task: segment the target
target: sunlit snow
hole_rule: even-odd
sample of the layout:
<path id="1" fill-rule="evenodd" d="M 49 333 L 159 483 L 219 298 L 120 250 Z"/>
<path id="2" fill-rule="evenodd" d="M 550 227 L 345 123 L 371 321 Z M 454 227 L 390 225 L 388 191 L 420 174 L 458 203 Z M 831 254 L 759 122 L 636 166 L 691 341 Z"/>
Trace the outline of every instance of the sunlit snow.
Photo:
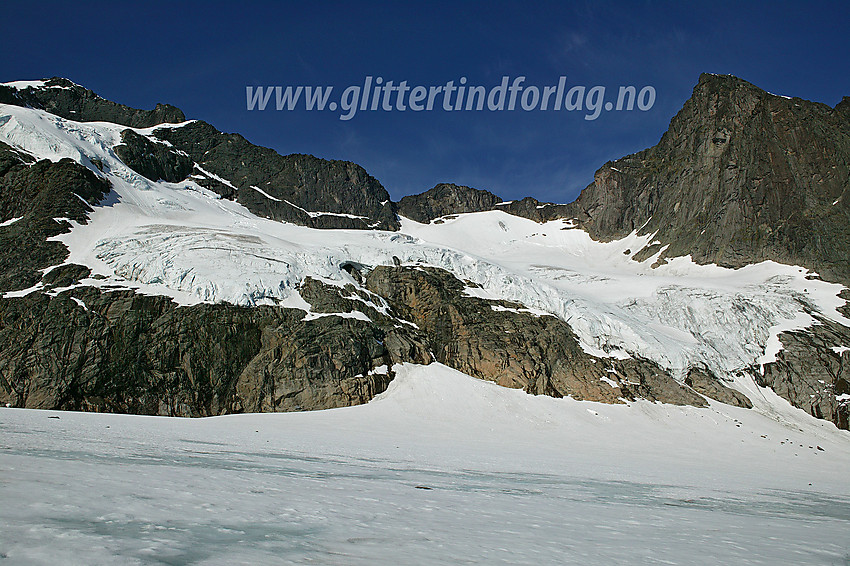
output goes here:
<path id="1" fill-rule="evenodd" d="M 771 565 L 844 564 L 850 556 L 850 484 L 845 480 L 850 458 L 850 435 L 814 418 L 780 414 L 776 420 L 755 412 L 714 403 L 705 409 L 638 402 L 623 406 L 529 396 L 434 365 L 399 367 L 389 390 L 365 406 L 316 412 L 185 419 L 0 409 L 0 563 L 35 565 L 162 564 L 548 564 L 767 564 Z"/>

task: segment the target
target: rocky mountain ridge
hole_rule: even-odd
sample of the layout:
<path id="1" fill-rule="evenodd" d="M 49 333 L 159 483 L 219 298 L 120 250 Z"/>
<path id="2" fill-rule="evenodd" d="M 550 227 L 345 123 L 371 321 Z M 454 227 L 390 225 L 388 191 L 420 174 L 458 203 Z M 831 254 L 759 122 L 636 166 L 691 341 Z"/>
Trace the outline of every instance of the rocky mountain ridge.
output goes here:
<path id="1" fill-rule="evenodd" d="M 136 128 L 146 128 L 165 123 L 179 123 L 186 120 L 182 111 L 175 107 L 167 104 L 157 104 L 153 110 L 142 110 L 133 108 L 104 99 L 92 91 L 65 78 L 54 77 L 40 81 L 32 81 L 28 84 L 0 84 L 0 103 L 31 107 L 41 109 L 63 118 L 80 121 L 105 121 Z"/>
<path id="2" fill-rule="evenodd" d="M 310 155 L 297 154 L 282 156 L 273 150 L 254 145 L 238 134 L 224 134 L 202 120 L 186 123 L 183 113 L 173 106 L 160 104 L 150 111 L 136 109 L 105 100 L 93 92 L 66 79 L 55 77 L 20 88 L 0 84 L 0 103 L 37 108 L 71 120 L 110 122 L 135 128 L 155 128 L 149 137 L 129 129 L 122 132 L 122 145 L 115 149 L 126 164 L 152 181 L 180 182 L 190 176 L 225 198 L 236 200 L 259 216 L 317 228 L 398 230 L 395 204 L 381 184 L 360 166 L 350 162 L 320 159 Z"/>
<path id="3" fill-rule="evenodd" d="M 364 403 L 388 386 L 394 363 L 439 361 L 469 374 L 532 393 L 616 403 L 639 399 L 701 406 L 709 398 L 741 406 L 752 406 L 751 400 L 706 366 L 694 363 L 680 376 L 634 354 L 624 359 L 589 352 L 578 341 L 570 321 L 528 310 L 524 304 L 475 296 L 474 285 L 447 269 L 422 264 L 368 265 L 354 260 L 339 267 L 352 281 L 342 287 L 308 277 L 297 288 L 310 311 L 289 306 L 177 305 L 169 299 L 93 285 L 90 267 L 67 263 L 68 250 L 54 238 L 83 223 L 109 190 L 108 163 L 40 160 L 4 143 L 0 147 L 0 239 L 4 244 L 0 307 L 0 401 L 17 406 L 199 416 L 230 412 L 316 409 Z M 576 202 L 562 206 L 528 198 L 508 203 L 486 191 L 445 183 L 394 204 L 380 183 L 355 164 L 300 155 L 282 156 L 200 121 L 186 122 L 181 112 L 164 104 L 146 112 L 111 103 L 62 78 L 23 88 L 0 86 L 0 103 L 39 108 L 76 120 L 108 121 L 127 126 L 113 150 L 119 160 L 151 182 L 195 183 L 224 199 L 237 201 L 256 216 L 312 228 L 400 231 L 399 215 L 422 223 L 445 222 L 459 214 L 494 210 L 540 222 L 567 220 L 563 229 L 581 228 L 598 240 L 611 241 L 634 233 L 655 235 L 646 245 L 628 251 L 636 261 L 651 258 L 658 265 L 689 252 L 697 261 L 737 267 L 768 259 L 816 269 L 824 278 L 845 283 L 847 274 L 848 208 L 843 199 L 847 184 L 848 98 L 834 108 L 770 95 L 737 78 L 705 75 L 658 145 L 604 166 Z M 778 334 L 783 347 L 773 361 L 740 370 L 813 415 L 848 428 L 850 380 L 842 344 L 850 345 L 849 329 L 814 312 L 818 325 Z"/>
<path id="4" fill-rule="evenodd" d="M 635 251 L 639 260 L 666 246 L 660 259 L 689 255 L 696 261 L 736 268 L 766 260 L 808 267 L 828 279 L 850 285 L 850 220 L 850 201 L 846 198 L 850 181 L 850 97 L 845 97 L 834 107 L 801 99 L 773 95 L 735 76 L 702 74 L 693 93 L 656 146 L 605 164 L 595 173 L 595 180 L 570 204 L 541 203 L 531 198 L 506 203 L 492 193 L 454 185 L 450 193 L 443 183 L 422 194 L 402 198 L 399 211 L 416 221 L 430 222 L 444 215 L 497 209 L 541 222 L 561 218 L 573 220 L 596 239 L 607 242 L 633 233 L 655 235 L 653 247 Z"/>
<path id="5" fill-rule="evenodd" d="M 737 77 L 703 74 L 693 93 L 656 146 L 605 165 L 571 206 L 582 227 L 596 239 L 611 240 L 637 229 L 639 233 L 652 233 L 666 248 L 661 258 L 690 255 L 697 261 L 736 268 L 766 260 L 808 267 L 829 280 L 850 284 L 850 203 L 846 197 L 850 181 L 850 122 L 847 96 L 834 108 L 818 103 L 772 95 Z"/>

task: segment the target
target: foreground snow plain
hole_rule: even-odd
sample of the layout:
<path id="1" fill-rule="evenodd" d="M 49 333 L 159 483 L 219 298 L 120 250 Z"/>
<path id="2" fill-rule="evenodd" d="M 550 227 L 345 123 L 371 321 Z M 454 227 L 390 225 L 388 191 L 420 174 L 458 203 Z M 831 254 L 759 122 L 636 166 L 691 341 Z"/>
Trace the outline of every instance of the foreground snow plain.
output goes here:
<path id="1" fill-rule="evenodd" d="M 438 364 L 395 366 L 398 374 L 388 391 L 364 406 L 307 413 L 244 415 L 191 419 L 0 409 L 0 564 L 223 564 L 846 564 L 850 557 L 850 434 L 813 418 L 787 420 L 715 403 L 705 410 L 639 402 L 621 406 L 531 396 L 468 377 Z"/>

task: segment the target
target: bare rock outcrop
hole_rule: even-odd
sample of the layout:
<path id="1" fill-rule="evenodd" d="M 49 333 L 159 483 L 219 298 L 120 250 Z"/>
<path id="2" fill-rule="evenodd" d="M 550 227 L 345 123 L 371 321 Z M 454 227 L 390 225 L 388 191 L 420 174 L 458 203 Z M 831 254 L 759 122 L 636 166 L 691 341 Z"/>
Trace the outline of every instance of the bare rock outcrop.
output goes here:
<path id="1" fill-rule="evenodd" d="M 385 299 L 400 316 L 417 324 L 427 337 L 437 361 L 474 376 L 534 394 L 616 403 L 637 398 L 680 404 L 705 405 L 704 399 L 689 388 L 678 383 L 659 366 L 646 360 L 599 358 L 584 352 L 568 324 L 553 316 L 538 316 L 527 311 L 520 305 L 465 296 L 463 283 L 448 272 L 436 268 L 378 266 L 366 276 L 367 288 Z"/>

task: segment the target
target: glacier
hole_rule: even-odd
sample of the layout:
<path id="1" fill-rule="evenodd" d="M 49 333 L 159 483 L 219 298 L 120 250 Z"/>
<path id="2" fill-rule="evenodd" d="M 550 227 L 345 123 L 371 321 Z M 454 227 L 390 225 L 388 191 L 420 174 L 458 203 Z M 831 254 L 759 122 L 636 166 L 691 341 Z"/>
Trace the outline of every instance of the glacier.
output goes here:
<path id="1" fill-rule="evenodd" d="M 298 286 L 309 276 L 333 285 L 358 284 L 341 266 L 351 261 L 367 266 L 402 264 L 439 267 L 472 284 L 468 291 L 478 296 L 517 302 L 538 313 L 548 313 L 570 323 L 586 352 L 605 357 L 639 356 L 656 362 L 680 379 L 689 366 L 701 363 L 748 395 L 756 405 L 770 411 L 770 402 L 745 371 L 771 361 L 781 346 L 777 337 L 781 331 L 818 324 L 817 316 L 850 326 L 850 321 L 836 310 L 845 303 L 838 294 L 844 287 L 817 279 L 807 269 L 768 261 L 736 270 L 695 263 L 686 256 L 652 267 L 660 253 L 639 263 L 629 255 L 653 241 L 653 235 L 631 235 L 612 242 L 595 242 L 569 219 L 540 223 L 498 211 L 461 214 L 424 225 L 402 217 L 401 231 L 314 229 L 257 217 L 237 202 L 223 199 L 189 179 L 179 183 L 148 180 L 123 164 L 113 151 L 125 126 L 101 122 L 79 123 L 33 109 L 0 104 L 0 140 L 39 159 L 72 159 L 112 182 L 112 193 L 91 213 L 88 225 L 73 224 L 71 231 L 54 238 L 69 247 L 68 263 L 86 264 L 96 276 L 80 283 L 109 289 L 122 288 L 169 296 L 180 304 L 226 302 L 242 305 L 275 304 L 309 310 L 309 305 L 298 295 Z M 179 127 L 187 122 L 134 130 L 154 140 L 157 127 Z"/>

